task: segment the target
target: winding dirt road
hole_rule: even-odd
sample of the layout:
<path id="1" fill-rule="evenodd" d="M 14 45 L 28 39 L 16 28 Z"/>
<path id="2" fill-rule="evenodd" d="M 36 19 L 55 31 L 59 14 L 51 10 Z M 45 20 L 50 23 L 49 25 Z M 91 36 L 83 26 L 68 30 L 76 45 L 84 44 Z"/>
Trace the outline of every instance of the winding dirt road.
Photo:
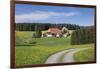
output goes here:
<path id="1" fill-rule="evenodd" d="M 48 58 L 45 63 L 45 64 L 56 63 L 62 63 L 75 62 L 74 57 L 73 57 L 76 52 L 87 49 L 89 48 L 72 48 L 74 49 L 70 49 L 59 52 L 54 54 L 49 57 Z"/>

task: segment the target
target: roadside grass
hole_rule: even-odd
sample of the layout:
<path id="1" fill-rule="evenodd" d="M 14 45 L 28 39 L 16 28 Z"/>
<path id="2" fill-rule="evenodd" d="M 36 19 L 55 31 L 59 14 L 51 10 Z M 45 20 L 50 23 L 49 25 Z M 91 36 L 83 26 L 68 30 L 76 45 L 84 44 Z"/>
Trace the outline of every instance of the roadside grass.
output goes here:
<path id="1" fill-rule="evenodd" d="M 80 49 L 78 48 L 85 48 L 90 49 L 94 47 L 93 44 L 86 44 L 82 45 L 71 45 L 73 46 L 69 48 L 75 48 L 73 49 L 77 48 Z M 58 62 L 62 62 L 63 59 L 66 53 L 71 52 L 69 51 L 67 52 L 66 52 L 63 54 L 62 55 L 58 60 Z M 81 46 L 82 47 L 80 47 L 80 46 Z"/>
<path id="2" fill-rule="evenodd" d="M 26 65 L 30 64 L 28 65 L 33 64 L 43 64 L 50 55 L 56 52 L 66 49 L 70 48 L 68 47 L 62 46 L 64 47 L 60 46 L 50 46 L 52 47 L 48 46 L 30 46 L 32 47 L 26 46 L 28 47 L 20 46 L 22 47 L 16 46 L 16 59 L 15 57 L 16 61 L 16 65 L 18 66 L 22 65 Z"/>
<path id="3" fill-rule="evenodd" d="M 76 53 L 75 52 L 74 58 L 76 61 L 77 62 L 83 62 L 90 61 L 94 61 L 95 57 L 94 58 L 95 54 L 94 49 L 95 51 L 94 46 L 91 46 L 89 49 L 83 50 Z"/>
<path id="4" fill-rule="evenodd" d="M 67 45 L 63 46 L 25 46 L 27 47 L 23 46 L 16 46 L 15 51 L 16 49 L 15 54 L 16 52 L 15 56 L 15 60 L 16 66 L 20 66 L 23 65 L 21 66 L 25 65 L 36 64 L 43 64 L 49 56 L 60 51 L 61 51 L 73 48 L 79 48 L 86 47 L 90 47 L 91 44 L 85 44 L 87 45 L 82 46 L 84 45 L 72 46 L 68 45 L 67 47 Z"/>

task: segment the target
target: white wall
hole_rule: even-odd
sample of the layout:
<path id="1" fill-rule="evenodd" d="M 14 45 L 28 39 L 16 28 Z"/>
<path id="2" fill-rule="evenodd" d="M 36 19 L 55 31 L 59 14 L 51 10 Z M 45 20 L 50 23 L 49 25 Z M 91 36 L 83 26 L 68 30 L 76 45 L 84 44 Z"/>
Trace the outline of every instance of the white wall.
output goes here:
<path id="1" fill-rule="evenodd" d="M 0 0 L 0 69 L 8 69 L 10 66 L 10 0 Z M 99 32 L 100 26 L 99 28 L 100 24 L 100 4 L 99 6 L 100 2 L 99 0 L 29 0 L 30 1 L 34 1 L 49 2 L 61 3 L 76 4 L 81 4 L 85 5 L 83 4 L 90 5 L 97 5 L 97 24 L 98 22 L 97 27 L 98 31 L 97 29 L 98 40 L 97 38 L 98 42 L 97 44 L 98 48 L 97 46 L 98 51 L 97 52 L 100 52 L 100 41 L 99 43 L 100 39 L 99 40 L 100 36 L 100 30 Z M 36 69 L 98 69 L 99 66 L 100 68 L 99 64 L 100 66 L 100 54 L 98 53 L 97 56 L 98 54 L 97 58 L 98 62 L 97 64 L 91 64 L 77 65 L 72 65 L 58 66 L 47 67 L 43 67 L 33 68 Z M 27 0 L 23 0 L 26 1 L 27 1 Z"/>

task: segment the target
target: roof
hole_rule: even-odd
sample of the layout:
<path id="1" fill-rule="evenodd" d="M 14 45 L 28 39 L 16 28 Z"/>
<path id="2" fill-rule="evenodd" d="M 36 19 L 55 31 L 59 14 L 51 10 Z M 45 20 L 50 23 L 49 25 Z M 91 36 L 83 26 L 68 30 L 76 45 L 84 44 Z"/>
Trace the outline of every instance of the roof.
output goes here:
<path id="1" fill-rule="evenodd" d="M 49 27 L 48 32 L 55 34 L 57 34 L 61 33 L 61 30 L 58 28 L 50 28 Z"/>

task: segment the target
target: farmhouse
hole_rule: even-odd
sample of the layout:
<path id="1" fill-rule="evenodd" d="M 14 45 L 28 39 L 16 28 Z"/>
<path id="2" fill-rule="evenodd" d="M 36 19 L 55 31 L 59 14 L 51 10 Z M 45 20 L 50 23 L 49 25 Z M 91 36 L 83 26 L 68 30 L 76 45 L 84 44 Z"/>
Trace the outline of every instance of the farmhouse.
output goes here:
<path id="1" fill-rule="evenodd" d="M 65 27 L 64 27 L 60 30 L 59 28 L 55 27 L 53 28 L 49 28 L 46 32 L 42 33 L 42 37 L 67 37 L 68 33 L 69 35 L 69 30 Z"/>

